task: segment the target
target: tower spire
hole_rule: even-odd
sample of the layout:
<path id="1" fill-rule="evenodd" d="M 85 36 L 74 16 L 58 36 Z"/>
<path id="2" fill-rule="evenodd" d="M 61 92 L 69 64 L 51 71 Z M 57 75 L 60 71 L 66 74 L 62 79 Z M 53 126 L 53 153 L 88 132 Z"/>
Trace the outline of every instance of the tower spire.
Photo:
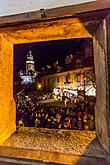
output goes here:
<path id="1" fill-rule="evenodd" d="M 30 45 L 29 50 L 27 56 L 27 60 L 29 60 L 33 61 L 33 56 L 31 48 L 31 47 Z"/>
<path id="2" fill-rule="evenodd" d="M 20 72 L 20 76 L 23 81 L 20 83 L 24 84 L 28 84 L 34 82 L 35 80 L 34 81 L 35 78 L 38 74 L 39 73 L 35 71 L 35 67 L 34 58 L 31 48 L 31 46 L 29 46 L 29 50 L 27 54 L 26 63 L 26 69 L 25 74 L 24 74 Z"/>

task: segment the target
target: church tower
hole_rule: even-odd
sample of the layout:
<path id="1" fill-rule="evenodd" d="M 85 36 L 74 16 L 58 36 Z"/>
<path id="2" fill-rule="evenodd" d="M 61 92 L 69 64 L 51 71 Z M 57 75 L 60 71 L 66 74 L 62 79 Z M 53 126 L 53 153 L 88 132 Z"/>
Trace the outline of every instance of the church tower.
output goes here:
<path id="1" fill-rule="evenodd" d="M 34 58 L 32 53 L 31 48 L 30 48 L 26 58 L 26 67 L 25 65 L 26 69 L 25 72 L 22 72 L 22 69 L 19 74 L 21 79 L 22 79 L 21 84 L 29 84 L 35 82 L 35 77 L 39 74 L 37 73 L 39 72 L 35 71 L 35 67 Z"/>
<path id="2" fill-rule="evenodd" d="M 31 49 L 30 49 L 27 55 L 26 64 L 26 74 L 29 75 L 33 75 L 34 72 L 35 74 L 35 68 L 34 59 Z"/>

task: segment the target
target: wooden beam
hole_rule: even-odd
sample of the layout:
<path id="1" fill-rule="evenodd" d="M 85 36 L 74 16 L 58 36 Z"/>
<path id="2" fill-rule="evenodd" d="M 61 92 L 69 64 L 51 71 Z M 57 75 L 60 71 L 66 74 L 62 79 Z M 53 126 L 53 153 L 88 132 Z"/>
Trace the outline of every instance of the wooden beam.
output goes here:
<path id="1" fill-rule="evenodd" d="M 97 1 L 82 4 L 69 6 L 62 7 L 54 9 L 50 9 L 46 11 L 47 15 L 46 13 L 47 17 L 52 17 L 57 16 L 61 15 L 59 16 L 66 15 L 77 14 L 89 12 L 101 10 L 106 9 L 110 9 L 110 0 L 95 0 Z"/>
<path id="2" fill-rule="evenodd" d="M 110 9 L 105 9 L 106 10 L 91 11 L 93 12 L 80 13 L 76 14 L 76 17 L 80 19 L 82 23 L 83 22 L 92 21 L 98 20 L 101 20 L 105 18 L 107 16 Z"/>
<path id="3" fill-rule="evenodd" d="M 83 4 L 68 6 L 51 9 L 49 9 L 45 10 L 45 13 L 46 17 L 44 18 L 42 18 L 41 14 L 42 16 L 41 10 L 32 12 L 25 13 L 8 16 L 4 16 L 0 17 L 0 27 L 14 25 L 26 23 L 28 23 L 40 21 L 47 21 L 53 19 L 59 19 L 71 17 L 75 16 L 79 17 L 83 21 L 97 19 L 103 19 L 103 18 L 107 13 L 108 10 L 110 10 L 110 0 L 98 0 L 93 2 Z"/>

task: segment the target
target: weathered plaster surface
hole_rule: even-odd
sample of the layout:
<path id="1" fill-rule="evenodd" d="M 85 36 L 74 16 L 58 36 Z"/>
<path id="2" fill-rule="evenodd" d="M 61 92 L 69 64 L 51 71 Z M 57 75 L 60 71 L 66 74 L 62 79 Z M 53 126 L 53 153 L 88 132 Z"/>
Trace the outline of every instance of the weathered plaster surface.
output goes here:
<path id="1" fill-rule="evenodd" d="M 13 99 L 13 52 L 11 43 L 7 41 L 7 39 L 2 35 L 4 34 L 0 34 L 0 44 L 1 42 L 0 49 L 1 47 L 0 52 L 0 144 L 6 139 L 16 130 L 15 119 L 16 119 L 15 112 L 15 103 Z"/>
<path id="2" fill-rule="evenodd" d="M 7 28 L 4 30 L 3 28 L 2 31 L 7 39 L 11 42 L 14 43 L 32 42 L 34 42 L 47 40 L 64 39 L 84 37 L 91 37 L 91 36 L 87 30 L 85 28 L 78 18 L 73 18 L 75 19 L 61 20 L 52 22 L 52 21 L 45 23 L 46 22 L 39 23 L 29 24 L 18 26 L 17 28 L 13 29 L 13 27 Z"/>
<path id="3" fill-rule="evenodd" d="M 102 145 L 109 154 L 109 134 L 108 130 L 109 119 L 107 105 L 108 104 L 107 99 L 107 85 L 108 85 L 107 81 L 108 77 L 107 73 L 107 65 L 106 61 L 107 55 L 106 38 L 106 32 L 105 28 L 106 26 L 105 21 L 102 21 L 102 22 L 97 30 L 94 42 L 94 62 L 95 66 L 96 84 L 96 103 L 95 107 L 96 129 L 97 134 L 100 141 Z"/>

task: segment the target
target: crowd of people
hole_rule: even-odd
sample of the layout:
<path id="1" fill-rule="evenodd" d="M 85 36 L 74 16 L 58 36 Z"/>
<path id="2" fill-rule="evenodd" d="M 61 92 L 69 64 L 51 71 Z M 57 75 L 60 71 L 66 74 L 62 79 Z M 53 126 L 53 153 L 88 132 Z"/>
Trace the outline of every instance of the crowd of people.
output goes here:
<path id="1" fill-rule="evenodd" d="M 39 100 L 44 98 L 44 94 L 41 93 L 41 98 L 40 95 L 35 97 L 36 93 L 32 92 L 31 93 L 23 91 L 15 96 L 16 105 L 17 110 L 16 123 L 18 127 L 22 126 L 27 127 L 39 127 L 48 128 L 63 129 L 82 130 L 94 130 L 95 128 L 94 113 L 94 109 L 89 102 L 82 100 L 84 101 L 79 100 L 81 101 L 74 103 L 74 105 L 70 107 L 66 106 L 62 107 L 56 106 L 50 106 L 47 104 L 43 104 L 39 102 Z M 47 94 L 47 99 L 52 97 L 52 94 Z M 45 95 L 46 97 L 46 92 Z"/>

